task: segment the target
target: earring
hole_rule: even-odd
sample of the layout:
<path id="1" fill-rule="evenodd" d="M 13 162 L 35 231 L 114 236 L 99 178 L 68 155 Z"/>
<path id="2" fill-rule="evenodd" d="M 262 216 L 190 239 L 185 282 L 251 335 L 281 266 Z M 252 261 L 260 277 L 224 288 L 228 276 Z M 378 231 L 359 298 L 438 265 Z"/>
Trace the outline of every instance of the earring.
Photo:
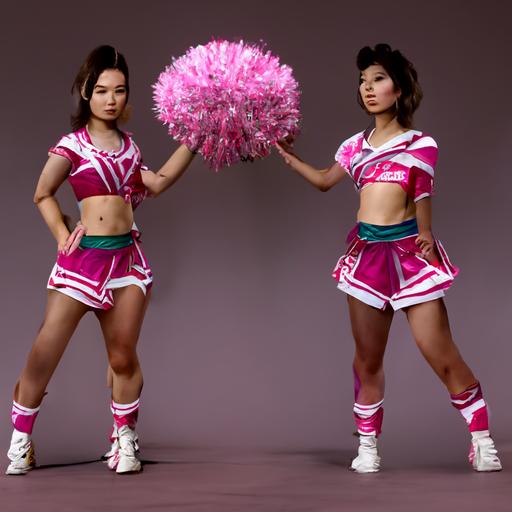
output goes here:
<path id="1" fill-rule="evenodd" d="M 87 99 L 86 93 L 85 95 L 88 79 L 89 81 L 89 75 L 88 75 L 85 80 L 80 90 L 80 94 L 83 99 L 87 101 L 90 99 L 88 97 Z"/>

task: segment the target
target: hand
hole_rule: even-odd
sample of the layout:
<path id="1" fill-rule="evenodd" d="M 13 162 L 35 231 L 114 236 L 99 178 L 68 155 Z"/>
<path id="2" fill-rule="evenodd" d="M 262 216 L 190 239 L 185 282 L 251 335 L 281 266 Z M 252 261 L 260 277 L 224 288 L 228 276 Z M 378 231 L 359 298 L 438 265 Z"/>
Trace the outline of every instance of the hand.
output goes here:
<path id="1" fill-rule="evenodd" d="M 66 255 L 70 255 L 79 245 L 82 238 L 87 232 L 87 228 L 79 221 L 73 231 L 63 243 L 61 241 L 58 245 L 58 250 L 60 254 Z"/>
<path id="2" fill-rule="evenodd" d="M 287 165 L 293 166 L 294 161 L 298 161 L 299 159 L 293 152 L 292 145 L 286 141 L 281 141 L 275 144 L 276 149 L 284 160 Z"/>
<path id="3" fill-rule="evenodd" d="M 416 245 L 421 249 L 421 256 L 425 259 L 430 263 L 437 261 L 434 239 L 430 231 L 426 231 L 418 234 L 417 238 L 415 240 Z"/>

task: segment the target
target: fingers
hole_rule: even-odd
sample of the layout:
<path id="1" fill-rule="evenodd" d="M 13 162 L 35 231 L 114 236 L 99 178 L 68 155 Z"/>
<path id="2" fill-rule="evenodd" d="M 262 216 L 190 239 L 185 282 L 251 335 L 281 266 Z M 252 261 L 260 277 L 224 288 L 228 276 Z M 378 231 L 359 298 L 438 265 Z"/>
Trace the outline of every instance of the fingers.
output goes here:
<path id="1" fill-rule="evenodd" d="M 78 221 L 77 225 L 73 231 L 69 236 L 63 248 L 60 252 L 64 254 L 64 255 L 68 255 L 72 253 L 79 245 L 82 238 L 86 232 L 85 226 Z"/>
<path id="2" fill-rule="evenodd" d="M 85 229 L 82 227 L 77 227 L 75 230 L 76 234 L 74 238 L 71 243 L 67 249 L 67 253 L 68 255 L 78 248 L 79 245 L 81 240 L 85 233 Z"/>
<path id="3" fill-rule="evenodd" d="M 276 143 L 275 146 L 279 154 L 283 159 L 287 165 L 290 165 L 291 161 L 290 156 L 282 147 L 279 143 Z"/>

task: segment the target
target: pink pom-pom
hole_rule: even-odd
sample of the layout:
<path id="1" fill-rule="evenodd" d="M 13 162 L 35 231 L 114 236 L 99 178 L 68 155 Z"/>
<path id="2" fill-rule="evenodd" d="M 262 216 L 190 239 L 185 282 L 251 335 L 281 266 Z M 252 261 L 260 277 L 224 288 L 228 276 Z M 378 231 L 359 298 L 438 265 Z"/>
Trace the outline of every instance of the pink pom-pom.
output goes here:
<path id="1" fill-rule="evenodd" d="M 158 119 L 168 126 L 169 133 L 174 139 L 201 154 L 214 170 L 243 161 L 268 156 L 273 145 L 282 139 L 292 139 L 297 135 L 300 117 L 298 84 L 293 77 L 291 67 L 279 64 L 279 58 L 268 52 L 264 53 L 258 46 L 221 40 L 214 40 L 208 44 L 190 48 L 186 54 L 172 62 L 160 75 L 154 87 L 155 109 Z"/>

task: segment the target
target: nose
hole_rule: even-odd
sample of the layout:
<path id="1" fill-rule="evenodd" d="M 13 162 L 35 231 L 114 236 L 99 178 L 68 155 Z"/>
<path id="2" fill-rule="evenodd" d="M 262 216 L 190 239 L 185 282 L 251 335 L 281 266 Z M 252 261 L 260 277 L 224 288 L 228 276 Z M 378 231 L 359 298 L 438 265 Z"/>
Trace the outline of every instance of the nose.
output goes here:
<path id="1" fill-rule="evenodd" d="M 368 91 L 372 91 L 373 89 L 373 85 L 370 81 L 366 81 L 368 82 L 365 82 L 365 89 Z"/>
<path id="2" fill-rule="evenodd" d="M 116 103 L 115 99 L 115 95 L 114 92 L 113 92 L 108 95 L 107 102 L 110 105 L 112 105 Z"/>

